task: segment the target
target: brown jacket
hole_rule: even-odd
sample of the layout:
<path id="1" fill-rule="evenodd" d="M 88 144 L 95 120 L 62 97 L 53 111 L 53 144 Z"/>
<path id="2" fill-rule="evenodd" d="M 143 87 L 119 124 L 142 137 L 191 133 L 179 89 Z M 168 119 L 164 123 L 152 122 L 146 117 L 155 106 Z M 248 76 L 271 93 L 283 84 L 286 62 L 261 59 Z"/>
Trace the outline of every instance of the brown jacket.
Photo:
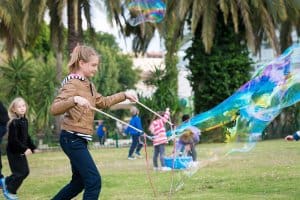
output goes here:
<path id="1" fill-rule="evenodd" d="M 121 92 L 104 98 L 101 94 L 97 93 L 95 86 L 87 79 L 82 80 L 78 79 L 71 79 L 66 82 L 59 91 L 58 96 L 54 100 L 51 106 L 51 113 L 54 115 L 59 115 L 64 114 L 61 124 L 61 129 L 78 132 L 86 134 L 92 135 L 94 131 L 93 123 L 94 119 L 94 111 L 90 109 L 86 109 L 74 103 L 74 96 L 80 96 L 85 98 L 89 101 L 91 105 L 100 109 L 109 107 L 126 99 L 125 93 Z"/>

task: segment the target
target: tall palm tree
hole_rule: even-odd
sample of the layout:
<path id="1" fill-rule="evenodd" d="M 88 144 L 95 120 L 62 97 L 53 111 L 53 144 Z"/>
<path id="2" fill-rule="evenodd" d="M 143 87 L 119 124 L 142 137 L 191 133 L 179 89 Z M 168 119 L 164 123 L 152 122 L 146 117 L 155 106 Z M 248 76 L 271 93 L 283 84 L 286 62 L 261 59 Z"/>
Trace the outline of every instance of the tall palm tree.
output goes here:
<path id="1" fill-rule="evenodd" d="M 10 59 L 13 55 L 16 48 L 19 55 L 22 55 L 22 50 L 29 46 L 35 39 L 38 33 L 39 28 L 44 18 L 44 14 L 46 6 L 45 1 L 37 1 L 29 0 L 25 1 L 17 0 L 16 1 L 2 0 L 0 6 L 0 38 L 5 41 L 5 48 Z"/>
<path id="2" fill-rule="evenodd" d="M 91 37 L 93 38 L 95 34 L 93 26 L 91 22 L 91 4 L 90 6 L 91 1 L 87 0 L 67 0 L 67 6 L 68 26 L 68 50 L 70 54 L 74 48 L 77 44 L 82 44 L 83 41 L 82 12 L 83 11 L 87 24 L 87 29 L 89 32 Z"/>
<path id="3" fill-rule="evenodd" d="M 23 27 L 23 23 L 24 13 L 22 9 L 22 2 L 20 1 L 16 1 L 2 0 L 0 6 L 0 39 L 4 40 L 5 42 L 5 48 L 7 53 L 10 58 L 12 57 L 15 49 L 18 49 L 18 52 L 21 53 L 22 48 L 24 45 L 25 41 L 25 37 Z"/>
<path id="4" fill-rule="evenodd" d="M 62 70 L 63 58 L 64 40 L 64 36 L 63 34 L 64 28 L 62 20 L 63 13 L 63 9 L 65 5 L 65 1 L 56 1 L 48 0 L 47 2 L 47 6 L 49 10 L 50 20 L 50 34 L 52 47 L 54 51 L 56 59 L 56 68 L 57 74 L 56 79 L 59 83 L 60 82 L 62 78 Z"/>

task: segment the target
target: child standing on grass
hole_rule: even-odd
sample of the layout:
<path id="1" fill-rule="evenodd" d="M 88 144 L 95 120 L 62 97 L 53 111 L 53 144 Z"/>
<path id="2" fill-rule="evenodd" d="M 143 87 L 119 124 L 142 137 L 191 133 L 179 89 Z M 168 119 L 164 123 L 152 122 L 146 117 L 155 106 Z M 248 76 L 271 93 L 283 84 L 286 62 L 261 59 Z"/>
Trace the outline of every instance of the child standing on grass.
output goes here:
<path id="1" fill-rule="evenodd" d="M 140 143 L 139 138 L 141 134 L 141 133 L 134 129 L 129 126 L 125 129 L 125 133 L 128 134 L 130 134 L 132 141 L 129 151 L 128 155 L 128 159 L 131 160 L 135 160 L 137 156 L 137 158 L 142 158 L 142 157 L 140 153 L 141 148 L 142 150 L 143 144 Z M 132 116 L 129 123 L 132 126 L 138 129 L 143 131 L 141 120 L 139 116 L 138 117 L 139 111 L 136 107 L 131 107 L 130 112 Z M 135 151 L 135 157 L 133 154 Z"/>
<path id="2" fill-rule="evenodd" d="M 17 195 L 17 191 L 26 177 L 29 175 L 29 169 L 28 162 L 26 156 L 30 155 L 36 151 L 36 147 L 33 143 L 28 132 L 28 121 L 26 115 L 28 108 L 26 103 L 23 98 L 18 97 L 12 101 L 9 107 L 8 112 L 10 120 L 8 123 L 8 135 L 7 152 L 7 156 L 10 168 L 12 173 L 11 175 L 1 179 L 3 190 L 4 197 L 9 200 L 18 199 Z"/>
<path id="3" fill-rule="evenodd" d="M 153 138 L 154 153 L 153 158 L 153 162 L 154 170 L 158 170 L 158 157 L 160 157 L 161 166 L 161 170 L 164 171 L 168 171 L 172 169 L 170 168 L 165 166 L 164 158 L 165 156 L 165 146 L 168 142 L 168 138 L 167 140 L 165 125 L 168 120 L 170 116 L 169 108 L 168 107 L 164 113 L 160 112 L 159 113 L 160 116 L 162 116 L 161 118 L 155 115 L 155 116 L 149 127 L 150 132 L 154 135 Z"/>
<path id="4" fill-rule="evenodd" d="M 81 45 L 77 45 L 74 49 L 71 55 L 71 58 L 68 64 L 70 74 L 64 79 L 63 83 L 58 95 L 54 100 L 51 107 L 51 113 L 54 115 L 63 115 L 61 122 L 60 144 L 64 152 L 68 157 L 71 163 L 72 177 L 71 181 L 55 195 L 54 200 L 68 200 L 73 198 L 84 190 L 83 199 L 86 200 L 98 200 L 101 189 L 101 177 L 96 165 L 87 147 L 88 141 L 92 141 L 94 114 L 94 110 L 90 109 L 92 107 L 103 108 L 107 108 L 126 99 L 136 101 L 135 97 L 129 93 L 125 92 L 122 92 L 106 97 L 97 92 L 94 84 L 89 80 L 98 72 L 99 56 L 93 48 Z"/>
<path id="5" fill-rule="evenodd" d="M 104 125 L 103 120 L 98 120 L 97 134 L 99 139 L 100 145 L 104 145 L 107 135 L 107 130 L 105 126 Z"/>

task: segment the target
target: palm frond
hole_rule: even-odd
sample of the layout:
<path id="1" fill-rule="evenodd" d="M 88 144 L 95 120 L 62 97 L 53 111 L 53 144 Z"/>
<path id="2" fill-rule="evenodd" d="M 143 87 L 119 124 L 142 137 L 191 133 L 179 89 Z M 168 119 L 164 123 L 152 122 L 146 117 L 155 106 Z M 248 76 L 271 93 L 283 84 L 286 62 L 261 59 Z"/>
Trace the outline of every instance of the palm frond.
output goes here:
<path id="1" fill-rule="evenodd" d="M 64 42 L 63 41 L 63 32 L 64 26 L 62 20 L 63 9 L 64 9 L 66 2 L 65 0 L 57 1 L 48 0 L 47 3 L 47 5 L 49 9 L 50 21 L 51 43 L 55 50 L 60 49 L 64 48 L 63 47 Z"/>
<path id="2" fill-rule="evenodd" d="M 240 1 L 239 6 L 239 7 L 241 11 L 241 16 L 243 20 L 246 31 L 246 38 L 248 45 L 251 49 L 255 51 L 255 37 L 253 29 L 252 21 L 251 18 L 250 7 L 247 1 Z"/>
<path id="3" fill-rule="evenodd" d="M 231 0 L 230 3 L 230 9 L 231 13 L 234 26 L 234 29 L 237 34 L 239 32 L 238 25 L 239 24 L 238 17 L 238 8 L 236 0 Z"/>
<path id="4" fill-rule="evenodd" d="M 9 26 L 10 25 L 12 20 L 12 16 L 9 11 L 9 9 L 7 9 L 7 2 L 5 1 L 3 2 L 1 2 L 0 7 L 0 16 L 1 22 L 5 24 L 5 26 Z"/>
<path id="5" fill-rule="evenodd" d="M 193 2 L 192 13 L 192 21 L 191 28 L 193 33 L 195 33 L 196 29 L 198 25 L 199 20 L 200 20 L 202 15 L 204 15 L 204 12 L 207 13 L 207 10 L 204 9 L 207 9 L 209 5 L 206 3 L 209 3 L 205 0 L 196 0 Z"/>
<path id="6" fill-rule="evenodd" d="M 229 2 L 226 0 L 220 0 L 219 3 L 220 8 L 223 14 L 225 24 L 227 24 L 229 12 Z"/>
<path id="7" fill-rule="evenodd" d="M 265 31 L 269 41 L 276 54 L 279 55 L 280 53 L 279 43 L 277 38 L 276 36 L 274 23 L 273 23 L 272 19 L 267 10 L 264 6 L 262 6 L 258 9 L 260 9 L 262 24 L 263 24 L 263 28 Z"/>
<path id="8" fill-rule="evenodd" d="M 205 50 L 208 54 L 209 52 L 210 54 L 213 43 L 213 39 L 215 34 L 216 21 L 217 5 L 217 1 L 215 0 L 206 0 L 206 2 L 203 1 L 204 4 L 205 2 L 205 7 L 203 7 L 203 17 L 202 24 L 203 22 L 202 29 L 202 40 L 204 44 Z"/>

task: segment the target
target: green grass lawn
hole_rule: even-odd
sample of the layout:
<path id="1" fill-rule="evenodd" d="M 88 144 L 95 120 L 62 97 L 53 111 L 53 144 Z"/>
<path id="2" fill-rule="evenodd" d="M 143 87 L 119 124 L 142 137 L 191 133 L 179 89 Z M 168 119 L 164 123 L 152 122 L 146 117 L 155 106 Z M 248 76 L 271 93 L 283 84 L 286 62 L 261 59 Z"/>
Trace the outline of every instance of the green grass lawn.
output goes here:
<path id="1" fill-rule="evenodd" d="M 247 153 L 236 153 L 223 157 L 215 157 L 213 161 L 213 153 L 217 152 L 225 146 L 225 144 L 200 144 L 197 146 L 198 152 L 198 157 L 202 166 L 196 172 L 190 176 L 185 175 L 182 171 L 164 172 L 154 172 L 152 169 L 152 147 L 148 147 L 149 161 L 151 170 L 147 170 L 145 159 L 134 160 L 134 161 L 127 160 L 128 148 L 121 148 L 117 149 L 107 148 L 93 149 L 91 151 L 99 169 L 102 177 L 102 185 L 101 200 L 123 200 L 140 199 L 144 200 L 157 199 L 183 199 L 194 200 L 205 199 L 209 200 L 216 199 L 241 199 L 245 200 L 250 199 L 281 199 L 300 199 L 300 142 L 287 142 L 283 140 L 275 140 L 259 142 L 253 150 Z M 28 158 L 31 172 L 29 176 L 18 191 L 20 200 L 47 200 L 54 196 L 70 179 L 70 167 L 68 159 L 61 150 L 56 152 L 45 152 L 38 154 L 32 155 Z M 10 173 L 5 155 L 2 159 L 4 167 L 3 171 L 6 176 Z M 167 152 L 171 152 L 172 147 L 168 146 Z M 149 179 L 153 182 L 154 190 L 152 188 Z M 82 199 L 82 194 L 75 198 Z"/>

